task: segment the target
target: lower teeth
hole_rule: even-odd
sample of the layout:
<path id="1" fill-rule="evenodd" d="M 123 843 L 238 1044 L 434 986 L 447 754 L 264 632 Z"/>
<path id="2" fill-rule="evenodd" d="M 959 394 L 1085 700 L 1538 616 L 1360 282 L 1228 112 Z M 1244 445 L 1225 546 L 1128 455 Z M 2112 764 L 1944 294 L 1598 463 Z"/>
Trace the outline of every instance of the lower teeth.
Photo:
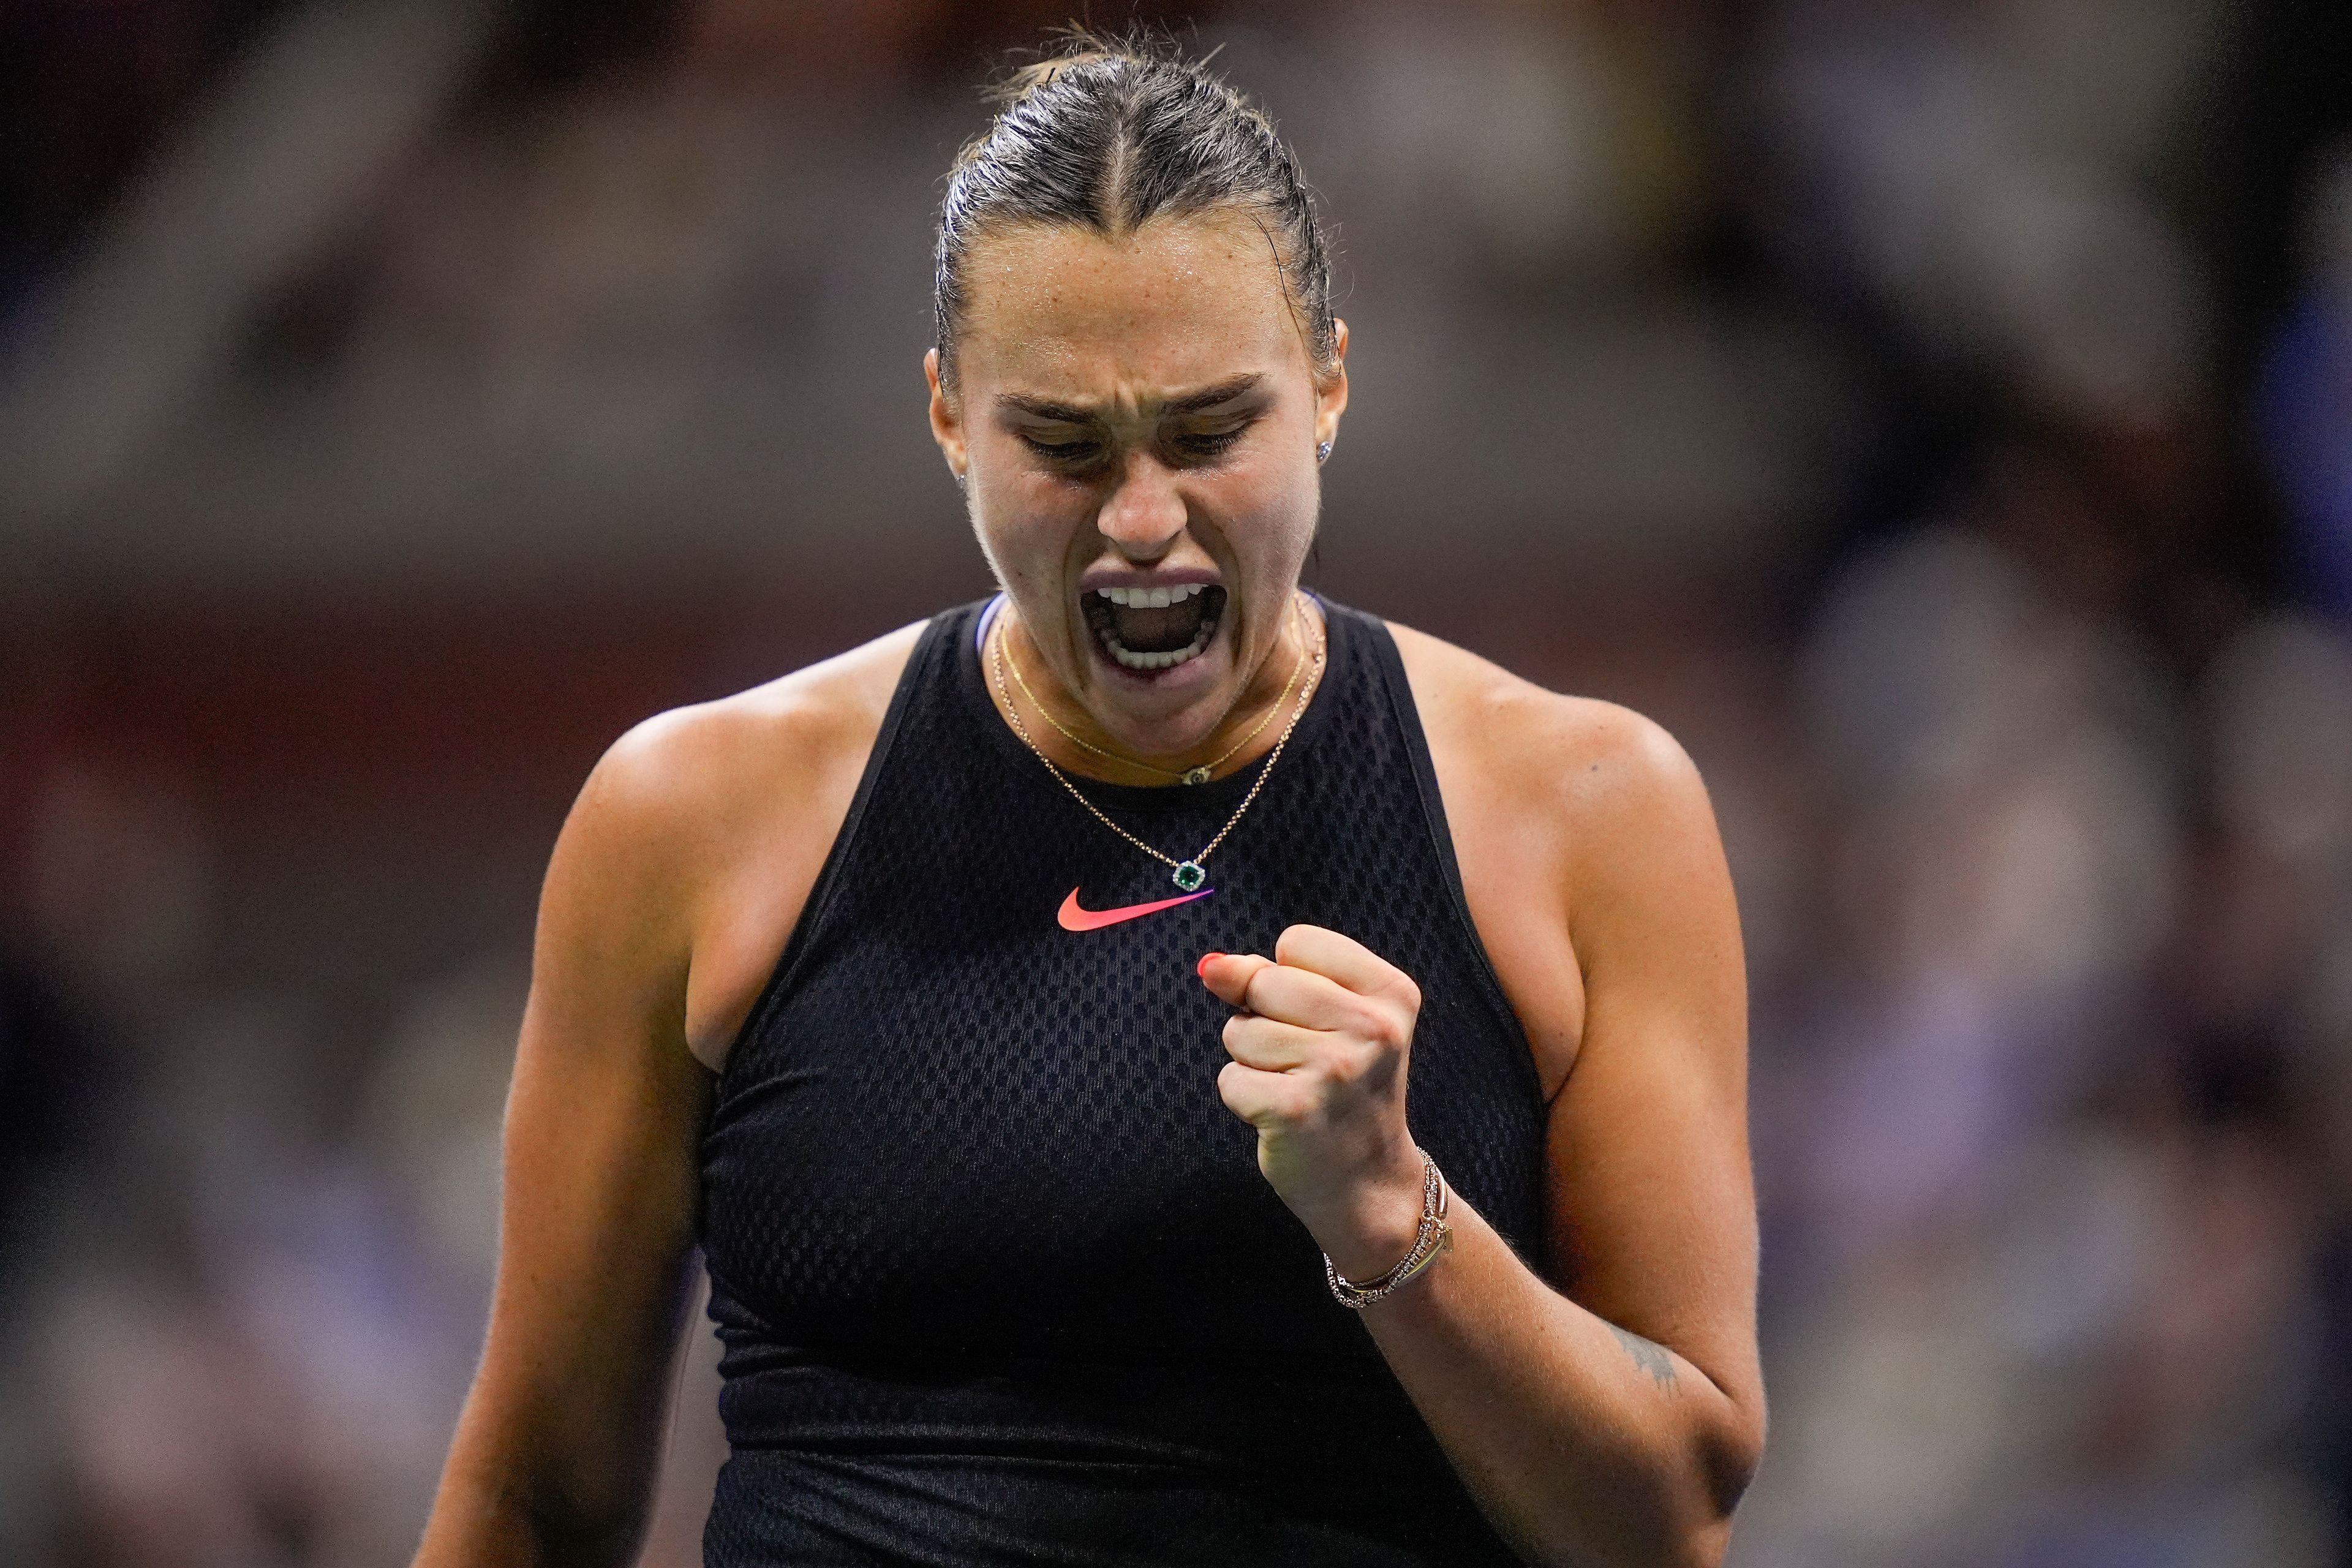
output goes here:
<path id="1" fill-rule="evenodd" d="M 1125 668 L 1139 670 L 1167 668 L 1189 661 L 1204 650 L 1213 633 L 1214 623 L 1205 620 L 1190 643 L 1183 647 L 1161 652 L 1139 652 L 1125 648 L 1111 633 L 1104 632 L 1102 641 L 1116 661 Z"/>

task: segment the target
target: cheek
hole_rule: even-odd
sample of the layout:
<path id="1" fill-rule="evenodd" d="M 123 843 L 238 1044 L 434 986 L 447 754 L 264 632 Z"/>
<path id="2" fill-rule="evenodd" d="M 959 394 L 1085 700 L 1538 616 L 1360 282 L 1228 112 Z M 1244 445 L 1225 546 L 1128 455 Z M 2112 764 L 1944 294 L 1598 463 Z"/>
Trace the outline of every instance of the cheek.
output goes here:
<path id="1" fill-rule="evenodd" d="M 1312 541 L 1320 497 L 1313 470 L 1286 462 L 1266 464 L 1253 472 L 1235 470 L 1218 496 L 1220 515 L 1231 520 L 1227 528 L 1234 548 L 1252 570 L 1274 576 L 1295 573 Z"/>
<path id="2" fill-rule="evenodd" d="M 1043 615 L 1046 599 L 1058 597 L 1066 582 L 1096 553 L 1087 542 L 1096 539 L 1093 505 L 1083 496 L 1073 501 L 1068 488 L 1030 476 L 1015 476 L 1003 482 L 994 493 L 976 498 L 971 508 L 973 526 L 983 552 L 1003 585 L 1024 602 L 1031 616 Z"/>

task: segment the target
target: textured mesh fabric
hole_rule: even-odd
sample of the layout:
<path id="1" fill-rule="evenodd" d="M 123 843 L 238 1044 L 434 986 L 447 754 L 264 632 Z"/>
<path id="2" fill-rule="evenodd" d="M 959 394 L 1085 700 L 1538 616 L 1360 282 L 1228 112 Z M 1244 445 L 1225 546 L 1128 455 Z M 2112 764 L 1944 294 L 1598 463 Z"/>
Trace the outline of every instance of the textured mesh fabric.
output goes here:
<path id="1" fill-rule="evenodd" d="M 1349 934 L 1414 977 L 1425 997 L 1409 1061 L 1408 1121 L 1457 1190 L 1524 1256 L 1539 1246 L 1542 1105 L 1527 1045 L 1469 921 L 1412 698 L 1388 630 L 1370 616 L 1328 605 L 1330 668 L 1264 792 L 1207 865 L 1210 897 L 1089 932 L 1061 930 L 1055 912 L 1075 886 L 1090 910 L 1172 897 L 1170 873 L 1087 815 L 992 712 L 973 637 L 979 604 L 936 617 L 912 654 L 851 810 L 785 952 L 728 1058 L 702 1147 L 703 1224 L 731 1447 L 704 1541 L 713 1568 L 787 1563 L 1510 1563 L 1356 1315 L 1329 1299 L 1318 1247 L 1258 1173 L 1253 1131 L 1217 1096 L 1225 1009 L 1194 976 L 1202 952 L 1269 952 L 1283 927 L 1305 921 Z M 1200 850 L 1255 782 L 1256 767 L 1205 785 L 1153 789 L 1078 782 L 1108 814 L 1179 859 Z"/>

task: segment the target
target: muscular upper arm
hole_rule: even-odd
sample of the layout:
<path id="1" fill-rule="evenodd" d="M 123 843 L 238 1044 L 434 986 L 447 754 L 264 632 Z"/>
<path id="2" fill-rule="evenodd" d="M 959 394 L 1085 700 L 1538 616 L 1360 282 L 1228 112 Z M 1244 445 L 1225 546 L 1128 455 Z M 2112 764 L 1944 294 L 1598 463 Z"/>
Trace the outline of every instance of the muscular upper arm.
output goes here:
<path id="1" fill-rule="evenodd" d="M 541 892 L 530 985 L 507 1112 L 500 1258 L 487 1346 L 429 1523 L 418 1565 L 625 1563 L 634 1554 L 658 1455 L 670 1370 L 685 1310 L 699 1192 L 697 1149 L 717 1081 L 688 1044 L 698 1016 L 707 1053 L 718 1063 L 782 945 L 847 805 L 903 667 L 924 628 L 919 622 L 758 689 L 649 719 L 615 742 L 590 773 L 558 837 Z"/>
<path id="2" fill-rule="evenodd" d="M 1746 1113 L 1746 988 L 1737 910 L 1712 809 L 1696 770 L 1675 741 L 1655 723 L 1612 704 L 1584 703 L 1559 780 L 1568 823 L 1569 922 L 1585 991 L 1585 1026 L 1574 1068 L 1552 1103 L 1548 1129 L 1551 1254 L 1557 1277 L 1571 1298 L 1606 1321 L 1669 1347 L 1706 1375 L 1738 1409 L 1729 1468 L 1750 1468 L 1762 1435 L 1762 1393 L 1754 1319 L 1758 1247 Z"/>
<path id="3" fill-rule="evenodd" d="M 448 1464 L 419 1563 L 624 1561 L 635 1546 L 657 1454 L 669 1370 L 680 1327 L 698 1202 L 695 1150 L 712 1081 L 686 1048 L 682 1036 L 699 813 L 693 808 L 693 720 L 677 713 L 648 721 L 614 744 L 589 776 L 557 840 L 541 892 L 530 986 L 506 1117 L 500 1257 L 487 1348 Z"/>

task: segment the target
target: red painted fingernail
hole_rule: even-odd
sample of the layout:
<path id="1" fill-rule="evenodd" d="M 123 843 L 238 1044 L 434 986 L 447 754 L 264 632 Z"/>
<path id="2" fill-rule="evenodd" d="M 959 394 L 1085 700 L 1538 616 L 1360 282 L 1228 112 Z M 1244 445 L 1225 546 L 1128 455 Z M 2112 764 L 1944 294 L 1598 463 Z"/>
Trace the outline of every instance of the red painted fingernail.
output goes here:
<path id="1" fill-rule="evenodd" d="M 1196 967 L 1196 974 L 1204 980 L 1206 969 L 1211 961 L 1224 956 L 1222 952 L 1211 952 L 1202 956 Z"/>

